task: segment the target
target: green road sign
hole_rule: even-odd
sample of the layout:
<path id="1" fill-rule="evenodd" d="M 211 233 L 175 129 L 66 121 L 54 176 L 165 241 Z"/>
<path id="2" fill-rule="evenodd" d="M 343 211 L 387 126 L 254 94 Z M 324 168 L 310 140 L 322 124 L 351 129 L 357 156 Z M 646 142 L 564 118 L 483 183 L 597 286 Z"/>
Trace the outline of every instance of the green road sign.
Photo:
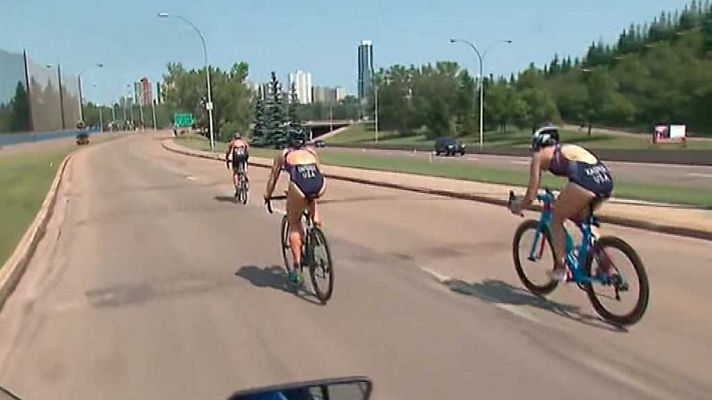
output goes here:
<path id="1" fill-rule="evenodd" d="M 176 113 L 175 115 L 174 113 L 174 121 L 175 127 L 179 128 L 186 127 L 190 127 L 194 124 L 194 119 L 192 114 L 180 114 Z"/>

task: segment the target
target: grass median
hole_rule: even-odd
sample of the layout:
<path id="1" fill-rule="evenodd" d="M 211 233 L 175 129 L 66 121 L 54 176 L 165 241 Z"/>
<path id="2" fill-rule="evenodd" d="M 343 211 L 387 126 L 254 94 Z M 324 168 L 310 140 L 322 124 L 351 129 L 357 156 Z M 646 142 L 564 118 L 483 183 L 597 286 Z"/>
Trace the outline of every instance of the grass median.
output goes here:
<path id="1" fill-rule="evenodd" d="M 0 262 L 0 268 L 10 256 L 18 243 L 34 219 L 42 204 L 63 159 L 72 151 L 79 148 L 75 145 L 67 144 L 66 141 L 56 146 L 47 146 L 48 142 L 43 142 L 42 150 L 27 149 L 9 154 L 0 153 L 0 209 Z M 91 135 L 92 143 L 99 143 L 117 138 L 117 135 L 103 135 L 98 137 Z"/>
<path id="2" fill-rule="evenodd" d="M 528 181 L 527 169 L 517 170 L 483 166 L 472 163 L 442 159 L 429 160 L 424 158 L 400 155 L 386 155 L 369 153 L 330 151 L 326 148 L 319 151 L 322 163 L 328 165 L 406 173 L 472 181 L 519 186 L 525 186 Z M 662 185 L 651 183 L 616 180 L 614 196 L 622 198 L 669 203 L 685 204 L 712 209 L 712 188 L 692 187 L 680 185 Z M 197 150 L 209 150 L 209 145 L 206 139 L 198 137 L 180 138 L 178 142 Z M 545 174 L 541 185 L 559 189 L 565 180 Z M 253 148 L 249 153 L 257 157 L 273 157 L 279 150 Z M 223 142 L 217 149 L 222 151 L 226 146 Z"/>
<path id="3" fill-rule="evenodd" d="M 594 133 L 590 138 L 585 130 L 571 129 L 560 129 L 561 139 L 567 143 L 577 144 L 593 149 L 615 149 L 638 150 L 660 149 L 667 150 L 679 149 L 700 150 L 712 150 L 712 140 L 692 139 L 685 144 L 652 144 L 650 135 L 637 134 Z M 503 132 L 495 131 L 484 132 L 484 143 L 486 147 L 529 147 L 531 137 L 529 131 L 515 130 L 508 130 Z M 336 145 L 353 145 L 374 144 L 375 134 L 373 127 L 365 124 L 354 124 L 345 131 L 328 139 L 327 142 Z M 434 139 L 429 139 L 423 135 L 400 136 L 394 131 L 380 131 L 379 136 L 379 145 L 422 146 L 429 148 L 434 147 Z M 468 147 L 475 147 L 479 145 L 479 134 L 459 137 Z"/>

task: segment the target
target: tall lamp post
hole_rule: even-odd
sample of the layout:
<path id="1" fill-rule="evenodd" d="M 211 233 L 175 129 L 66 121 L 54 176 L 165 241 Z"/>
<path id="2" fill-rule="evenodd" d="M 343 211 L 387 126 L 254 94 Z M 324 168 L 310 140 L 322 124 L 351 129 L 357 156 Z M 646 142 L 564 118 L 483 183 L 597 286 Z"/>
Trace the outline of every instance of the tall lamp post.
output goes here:
<path id="1" fill-rule="evenodd" d="M 210 146 L 212 151 L 214 148 L 214 134 L 213 111 L 213 107 L 211 90 L 209 66 L 208 61 L 207 47 L 204 35 L 193 23 L 184 17 L 179 15 L 175 15 L 165 12 L 160 12 L 157 17 L 164 18 L 170 18 L 170 17 L 179 19 L 191 26 L 199 35 L 202 43 L 203 49 L 206 76 L 207 98 L 206 108 L 208 112 L 209 122 Z"/>
<path id="2" fill-rule="evenodd" d="M 496 42 L 490 45 L 482 54 L 473 43 L 463 39 L 450 39 L 450 43 L 463 43 L 469 46 L 475 53 L 479 62 L 480 87 L 479 116 L 479 123 L 480 137 L 479 146 L 482 150 L 484 135 L 483 137 L 484 115 L 484 71 L 483 60 L 487 53 L 495 46 L 502 43 L 511 44 L 513 40 L 504 40 Z"/>
<path id="3" fill-rule="evenodd" d="M 97 104 L 99 111 L 99 116 L 100 132 L 103 132 L 104 130 L 103 115 L 103 105 L 101 105 Z M 94 88 L 98 87 L 94 84 L 92 84 L 92 87 Z"/>
<path id="4" fill-rule="evenodd" d="M 83 95 L 82 76 L 86 71 L 88 69 L 94 67 L 101 68 L 105 67 L 103 63 L 97 63 L 93 65 L 94 66 L 84 68 L 78 75 L 79 95 L 80 116 L 80 120 L 84 122 L 84 110 Z"/>

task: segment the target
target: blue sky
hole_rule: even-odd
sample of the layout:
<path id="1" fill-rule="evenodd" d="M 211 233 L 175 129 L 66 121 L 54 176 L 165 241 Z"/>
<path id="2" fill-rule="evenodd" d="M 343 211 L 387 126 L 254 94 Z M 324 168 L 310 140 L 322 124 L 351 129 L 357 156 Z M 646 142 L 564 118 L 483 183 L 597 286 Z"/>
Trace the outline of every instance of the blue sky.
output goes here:
<path id="1" fill-rule="evenodd" d="M 179 61 L 192 68 L 203 64 L 199 38 L 188 26 L 175 19 L 158 19 L 156 13 L 165 11 L 186 16 L 202 29 L 208 42 L 210 63 L 228 69 L 236 60 L 249 62 L 252 80 L 264 81 L 273 69 L 283 78 L 290 70 L 301 69 L 311 72 L 314 85 L 345 86 L 350 93 L 355 93 L 357 44 L 361 39 L 372 39 L 377 67 L 395 63 L 418 64 L 440 60 L 454 60 L 473 70 L 479 67 L 466 46 L 447 43 L 450 37 L 466 38 L 482 48 L 497 40 L 512 39 L 514 44 L 495 48 L 486 58 L 486 73 L 503 74 L 519 71 L 531 62 L 539 64 L 549 61 L 555 53 L 580 55 L 593 40 L 613 41 L 631 23 L 649 21 L 663 10 L 681 9 L 688 0 L 489 0 L 395 0 L 389 1 L 367 0 L 213 0 L 209 1 L 183 0 L 0 0 L 0 49 L 11 51 L 27 50 L 31 58 L 43 63 L 60 61 L 64 70 L 76 72 L 97 62 L 104 62 L 106 68 L 88 70 L 85 74 L 85 95 L 90 100 L 108 102 L 126 92 L 126 84 L 147 75 L 152 81 L 160 79 L 168 61 Z"/>

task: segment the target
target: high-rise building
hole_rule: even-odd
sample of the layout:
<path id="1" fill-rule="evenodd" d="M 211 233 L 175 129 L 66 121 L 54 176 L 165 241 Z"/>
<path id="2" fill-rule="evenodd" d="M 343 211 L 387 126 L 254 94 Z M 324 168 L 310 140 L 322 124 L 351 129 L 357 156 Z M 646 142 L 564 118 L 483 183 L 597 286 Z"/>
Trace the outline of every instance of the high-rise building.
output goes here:
<path id="1" fill-rule="evenodd" d="M 338 86 L 335 89 L 336 93 L 335 94 L 336 98 L 336 102 L 339 102 L 343 100 L 347 95 L 346 89 L 344 87 Z"/>
<path id="2" fill-rule="evenodd" d="M 291 90 L 292 85 L 294 87 L 296 92 L 299 103 L 303 104 L 307 104 L 312 103 L 312 88 L 311 73 L 298 70 L 294 72 L 289 74 L 289 87 L 287 91 Z"/>
<path id="3" fill-rule="evenodd" d="M 326 87 L 316 86 L 313 89 L 313 102 L 318 103 L 333 104 L 337 102 L 337 88 Z"/>
<path id="4" fill-rule="evenodd" d="M 150 106 L 152 102 L 153 97 L 152 90 L 152 86 L 149 79 L 144 77 L 138 81 L 134 83 L 134 101 L 139 104 L 143 106 Z"/>
<path id="5" fill-rule="evenodd" d="M 162 104 L 163 102 L 163 89 L 162 82 L 158 81 L 160 82 L 156 82 L 156 103 L 158 104 Z"/>
<path id="6" fill-rule="evenodd" d="M 358 47 L 358 80 L 357 84 L 358 88 L 358 97 L 362 102 L 365 101 L 371 89 L 374 69 L 373 54 L 373 46 L 372 42 L 364 39 Z"/>

